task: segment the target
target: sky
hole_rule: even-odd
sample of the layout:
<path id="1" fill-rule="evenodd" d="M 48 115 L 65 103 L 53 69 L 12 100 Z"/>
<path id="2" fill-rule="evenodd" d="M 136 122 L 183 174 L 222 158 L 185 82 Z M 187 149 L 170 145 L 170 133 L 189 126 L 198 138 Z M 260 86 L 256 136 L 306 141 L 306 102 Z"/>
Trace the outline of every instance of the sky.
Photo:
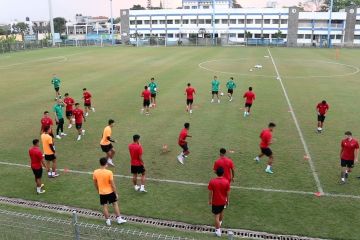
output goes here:
<path id="1" fill-rule="evenodd" d="M 48 0 L 0 0 L 0 23 L 9 23 L 15 20 L 24 22 L 26 17 L 30 17 L 30 20 L 36 21 L 39 20 L 49 20 Z M 64 17 L 68 20 L 74 20 L 75 14 L 80 13 L 83 15 L 96 16 L 106 16 L 110 17 L 110 0 L 51 0 L 53 7 L 53 17 Z M 146 6 L 146 0 L 113 0 L 113 15 L 115 18 L 120 16 L 120 9 L 124 9 L 129 8 L 135 4 L 141 4 L 142 6 Z M 244 7 L 265 7 L 268 0 L 238 0 L 236 1 Z M 182 0 L 162 0 L 166 8 L 175 8 L 181 5 Z M 279 7 L 297 5 L 300 0 L 277 0 Z M 152 0 L 154 6 L 158 6 L 160 1 L 161 0 Z"/>

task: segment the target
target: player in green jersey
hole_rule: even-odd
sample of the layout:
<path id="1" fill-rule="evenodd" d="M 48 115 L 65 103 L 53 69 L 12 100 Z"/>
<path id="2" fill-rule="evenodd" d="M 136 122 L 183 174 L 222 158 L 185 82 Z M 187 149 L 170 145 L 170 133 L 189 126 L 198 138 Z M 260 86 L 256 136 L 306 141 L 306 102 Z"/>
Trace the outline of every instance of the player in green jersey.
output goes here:
<path id="1" fill-rule="evenodd" d="M 218 102 L 219 104 L 220 102 L 219 93 L 220 83 L 218 79 L 217 80 L 217 76 L 214 76 L 214 78 L 211 83 L 212 87 L 212 98 L 211 103 L 215 102 L 214 101 L 214 96 L 216 95 Z"/>
<path id="2" fill-rule="evenodd" d="M 151 78 L 151 81 L 148 86 L 150 90 L 151 94 L 151 100 L 150 107 L 156 107 L 156 94 L 157 96 L 158 87 L 154 80 L 154 78 Z"/>
<path id="3" fill-rule="evenodd" d="M 236 85 L 232 76 L 229 81 L 226 84 L 227 90 L 228 88 L 228 93 L 229 101 L 232 101 L 233 100 L 232 95 L 233 97 L 233 92 L 236 87 Z"/>
<path id="4" fill-rule="evenodd" d="M 58 78 L 56 74 L 53 74 L 53 79 L 52 77 L 51 83 L 54 85 L 56 100 L 60 98 L 61 98 L 60 89 L 61 80 Z"/>

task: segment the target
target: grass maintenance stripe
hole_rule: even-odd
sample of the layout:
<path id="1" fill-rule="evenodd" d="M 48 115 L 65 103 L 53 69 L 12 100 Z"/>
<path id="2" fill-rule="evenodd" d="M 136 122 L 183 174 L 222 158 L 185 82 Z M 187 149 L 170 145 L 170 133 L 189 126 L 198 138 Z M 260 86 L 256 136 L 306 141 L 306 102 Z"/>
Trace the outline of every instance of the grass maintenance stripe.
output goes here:
<path id="1" fill-rule="evenodd" d="M 302 143 L 306 154 L 308 156 L 308 160 L 313 176 L 315 180 L 318 191 L 322 196 L 324 193 L 321 183 L 318 176 L 312 159 L 307 145 L 302 132 L 293 108 L 289 98 L 285 87 L 283 83 L 276 64 L 272 55 L 270 49 L 267 49 L 271 59 L 277 75 L 277 79 L 278 79 L 280 83 L 285 97 L 289 107 L 293 119 L 295 124 Z"/>

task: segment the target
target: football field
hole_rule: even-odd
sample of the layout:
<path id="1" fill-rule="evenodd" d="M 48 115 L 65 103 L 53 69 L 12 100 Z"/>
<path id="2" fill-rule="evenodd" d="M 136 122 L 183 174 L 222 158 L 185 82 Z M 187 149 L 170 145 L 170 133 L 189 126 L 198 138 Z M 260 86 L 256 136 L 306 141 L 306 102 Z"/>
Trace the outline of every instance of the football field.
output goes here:
<path id="1" fill-rule="evenodd" d="M 359 80 L 360 51 L 352 49 L 341 49 L 337 54 L 335 49 L 245 48 L 240 47 L 218 48 L 134 48 L 130 47 L 102 48 L 89 48 L 48 49 L 0 55 L 0 136 L 0 195 L 99 210 L 98 196 L 93 186 L 91 172 L 98 167 L 98 159 L 103 156 L 99 144 L 103 129 L 110 118 L 116 120 L 112 135 L 117 141 L 114 146 L 116 151 L 114 172 L 119 192 L 121 209 L 123 214 L 181 221 L 187 223 L 213 225 L 213 217 L 207 202 L 207 183 L 214 175 L 212 168 L 221 147 L 231 150 L 228 154 L 236 166 L 235 179 L 230 196 L 230 206 L 225 212 L 224 227 L 335 239 L 358 239 L 360 235 L 360 178 L 360 170 L 356 165 L 345 185 L 340 185 L 340 143 L 346 130 L 352 131 L 355 138 L 360 138 Z M 49 110 L 53 118 L 54 92 L 50 78 L 55 72 L 62 81 L 61 94 L 68 92 L 74 99 L 82 104 L 82 90 L 85 86 L 92 94 L 96 113 L 90 113 L 84 126 L 86 134 L 81 141 L 76 141 L 76 130 L 65 127 L 66 137 L 55 142 L 59 168 L 68 170 L 55 179 L 43 178 L 46 188 L 46 194 L 35 195 L 32 171 L 22 165 L 29 164 L 28 149 L 33 138 L 39 138 L 40 120 L 44 111 Z M 130 161 L 127 145 L 132 142 L 133 134 L 140 134 L 144 152 L 143 157 L 148 178 L 146 194 L 135 192 L 130 179 Z M 272 148 L 275 158 L 273 176 L 265 173 L 266 157 L 258 165 L 253 159 L 259 152 L 259 133 L 270 122 L 276 123 Z M 152 76 L 158 84 L 157 108 L 150 110 L 150 117 L 140 114 L 142 99 L 139 95 Z M 190 155 L 183 166 L 175 158 L 181 150 L 177 144 L 178 135 L 185 122 L 190 122 L 190 133 L 193 137 L 189 139 Z M 316 133 L 317 117 L 315 107 L 324 98 L 330 105 L 322 134 Z M 250 117 L 243 118 L 244 102 L 241 96 L 252 85 L 256 96 Z M 186 114 L 184 89 L 189 81 L 196 90 L 193 115 Z M 218 75 L 223 93 L 220 104 L 210 102 L 211 81 L 214 75 Z M 225 82 L 233 76 L 237 87 L 234 92 L 234 100 L 229 103 L 226 93 Z M 261 69 L 248 70 L 256 65 L 262 65 Z M 162 148 L 164 144 L 168 145 L 168 151 L 164 152 Z"/>

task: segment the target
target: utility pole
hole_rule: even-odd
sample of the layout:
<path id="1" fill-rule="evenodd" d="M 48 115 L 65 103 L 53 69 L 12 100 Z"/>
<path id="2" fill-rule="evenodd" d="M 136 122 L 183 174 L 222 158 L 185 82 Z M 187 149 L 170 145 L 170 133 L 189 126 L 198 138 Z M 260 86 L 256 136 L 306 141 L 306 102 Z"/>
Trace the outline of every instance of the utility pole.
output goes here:
<path id="1" fill-rule="evenodd" d="M 111 18 L 111 27 L 110 32 L 111 30 L 111 35 L 112 45 L 114 45 L 115 41 L 114 37 L 114 33 L 112 32 L 114 32 L 113 25 L 114 27 L 113 15 L 112 4 L 112 0 L 110 0 L 110 4 Z"/>
<path id="2" fill-rule="evenodd" d="M 215 40 L 216 42 L 215 35 L 215 0 L 212 0 L 212 9 L 213 7 L 212 12 L 212 35 L 213 43 L 214 47 L 216 45 L 215 42 L 216 44 Z"/>
<path id="3" fill-rule="evenodd" d="M 328 30 L 328 34 L 327 38 L 328 48 L 332 47 L 331 46 L 331 34 L 330 36 L 331 32 L 332 17 L 333 1 L 334 0 L 331 0 L 331 3 L 329 9 L 329 15 Z"/>
<path id="4" fill-rule="evenodd" d="M 55 46 L 54 25 L 53 19 L 52 6 L 52 0 L 48 0 L 49 9 L 50 25 L 51 29 L 52 41 L 52 46 Z"/>

